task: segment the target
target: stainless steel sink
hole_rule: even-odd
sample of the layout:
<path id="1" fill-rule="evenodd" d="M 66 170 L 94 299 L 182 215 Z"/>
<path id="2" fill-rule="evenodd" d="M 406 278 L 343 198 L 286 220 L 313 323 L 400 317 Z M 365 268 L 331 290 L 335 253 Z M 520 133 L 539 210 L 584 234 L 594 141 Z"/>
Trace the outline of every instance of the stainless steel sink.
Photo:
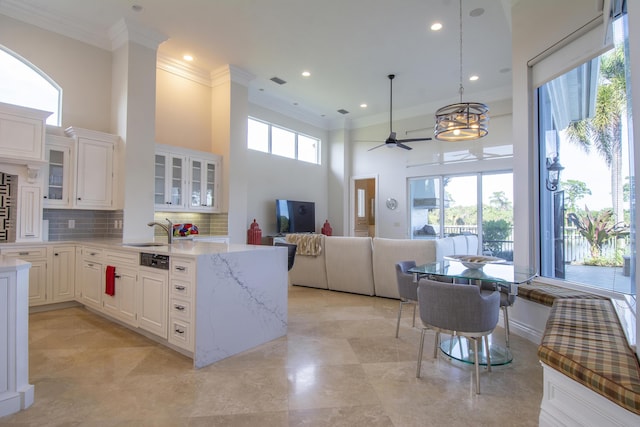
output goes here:
<path id="1" fill-rule="evenodd" d="M 144 243 L 123 243 L 123 246 L 140 247 L 153 247 L 166 246 L 168 245 L 164 243 L 146 242 Z"/>

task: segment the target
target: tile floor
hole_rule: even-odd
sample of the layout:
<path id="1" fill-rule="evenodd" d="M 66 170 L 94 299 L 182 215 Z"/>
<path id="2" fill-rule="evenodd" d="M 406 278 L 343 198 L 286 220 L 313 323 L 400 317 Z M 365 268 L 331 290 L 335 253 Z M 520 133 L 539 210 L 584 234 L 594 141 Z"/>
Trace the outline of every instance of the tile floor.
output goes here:
<path id="1" fill-rule="evenodd" d="M 298 287 L 291 287 L 290 292 L 288 336 L 196 371 L 190 359 L 79 307 L 30 315 L 30 382 L 35 385 L 35 404 L 27 410 L 0 419 L 0 426 L 365 426 L 483 426 L 487 425 L 537 426 L 542 389 L 542 374 L 536 355 L 537 345 L 512 334 L 512 348 L 515 358 L 511 364 L 481 372 L 482 395 L 474 395 L 473 366 L 450 361 L 446 357 L 432 358 L 433 334 L 427 337 L 421 379 L 415 377 L 419 331 L 411 327 L 411 310 L 405 310 L 399 340 L 394 337 L 398 302 L 394 300 Z M 500 328 L 494 335 L 496 340 L 504 339 Z"/>

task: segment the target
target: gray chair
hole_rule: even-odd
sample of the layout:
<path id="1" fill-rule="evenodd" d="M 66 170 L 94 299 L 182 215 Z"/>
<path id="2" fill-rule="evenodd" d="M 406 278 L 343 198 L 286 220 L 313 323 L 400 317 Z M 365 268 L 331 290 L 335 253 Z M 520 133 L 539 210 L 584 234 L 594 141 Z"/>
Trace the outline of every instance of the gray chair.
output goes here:
<path id="1" fill-rule="evenodd" d="M 473 341 L 476 377 L 476 393 L 480 395 L 478 339 L 484 337 L 487 362 L 487 369 L 491 371 L 491 365 L 488 338 L 497 325 L 499 312 L 500 295 L 497 291 L 483 295 L 478 286 L 459 284 L 449 284 L 421 278 L 418 285 L 418 301 L 420 316 L 424 326 L 421 335 L 418 357 L 416 377 L 420 378 L 420 374 L 425 332 L 429 329 L 435 329 L 434 359 L 436 358 L 439 345 L 440 333 L 463 336 Z"/>
<path id="2" fill-rule="evenodd" d="M 413 304 L 413 326 L 415 327 L 416 310 L 417 300 L 417 285 L 414 281 L 413 274 L 407 272 L 408 270 L 416 266 L 416 261 L 403 261 L 396 264 L 396 273 L 398 290 L 400 298 L 396 330 L 396 339 L 399 335 L 399 329 L 403 305 L 408 304 Z"/>
<path id="3" fill-rule="evenodd" d="M 510 346 L 509 335 L 510 337 L 509 321 L 508 308 L 512 306 L 515 302 L 516 296 L 509 294 L 508 290 L 502 287 L 497 288 L 497 285 L 494 283 L 486 282 L 482 282 L 481 287 L 481 292 L 484 294 L 490 293 L 496 290 L 498 290 L 500 294 L 500 307 L 503 312 L 504 323 L 505 337 L 505 343 L 507 348 L 511 347 Z"/>

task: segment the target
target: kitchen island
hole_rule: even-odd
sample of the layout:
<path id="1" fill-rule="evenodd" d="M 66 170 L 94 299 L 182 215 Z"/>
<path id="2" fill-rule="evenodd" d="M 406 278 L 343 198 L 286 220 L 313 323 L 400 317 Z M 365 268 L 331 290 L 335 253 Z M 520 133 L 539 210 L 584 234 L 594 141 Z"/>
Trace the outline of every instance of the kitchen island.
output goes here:
<path id="1" fill-rule="evenodd" d="M 193 241 L 176 241 L 170 245 L 147 247 L 137 247 L 142 252 L 166 255 L 170 257 L 168 342 L 193 351 L 186 353 L 194 358 L 194 367 L 200 368 L 285 335 L 287 331 L 287 308 L 288 286 L 287 251 L 283 248 L 270 246 L 234 245 Z M 183 293 L 195 277 L 195 292 L 190 296 Z"/>
<path id="2" fill-rule="evenodd" d="M 287 334 L 288 275 L 286 250 L 278 250 L 274 247 L 248 246 L 242 245 L 244 249 L 232 246 L 226 251 L 215 251 L 211 248 L 197 257 L 194 367 L 199 368 Z M 208 244 L 219 247 L 227 245 Z M 195 241 L 194 245 L 204 245 Z"/>
<path id="3" fill-rule="evenodd" d="M 94 312 L 192 358 L 197 369 L 287 334 L 288 277 L 286 248 L 280 247 L 219 243 L 188 240 L 179 240 L 169 244 L 149 242 L 129 243 L 114 239 L 89 239 L 85 240 L 0 245 L 0 254 L 28 261 L 37 266 L 29 275 L 29 309 L 35 311 L 62 308 L 79 303 Z"/>

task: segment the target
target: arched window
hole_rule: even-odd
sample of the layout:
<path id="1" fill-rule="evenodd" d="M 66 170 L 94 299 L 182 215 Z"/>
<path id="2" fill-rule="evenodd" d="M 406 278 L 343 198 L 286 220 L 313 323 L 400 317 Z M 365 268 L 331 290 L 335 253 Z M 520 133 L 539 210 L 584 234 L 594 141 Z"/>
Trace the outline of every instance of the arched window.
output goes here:
<path id="1" fill-rule="evenodd" d="M 61 126 L 61 103 L 62 89 L 47 75 L 28 61 L 0 44 L 0 102 L 17 105 L 52 112 L 53 114 L 49 116 L 46 123 L 55 126 Z"/>

